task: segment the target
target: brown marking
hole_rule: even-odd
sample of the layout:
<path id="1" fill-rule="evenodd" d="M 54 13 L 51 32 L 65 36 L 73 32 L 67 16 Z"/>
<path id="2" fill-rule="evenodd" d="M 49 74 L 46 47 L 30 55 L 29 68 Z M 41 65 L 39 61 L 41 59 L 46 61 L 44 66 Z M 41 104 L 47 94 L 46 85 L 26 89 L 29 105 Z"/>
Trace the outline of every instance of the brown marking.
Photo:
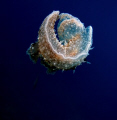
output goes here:
<path id="1" fill-rule="evenodd" d="M 71 53 L 70 51 L 70 56 L 74 56 L 78 53 L 78 49 L 73 50 Z"/>

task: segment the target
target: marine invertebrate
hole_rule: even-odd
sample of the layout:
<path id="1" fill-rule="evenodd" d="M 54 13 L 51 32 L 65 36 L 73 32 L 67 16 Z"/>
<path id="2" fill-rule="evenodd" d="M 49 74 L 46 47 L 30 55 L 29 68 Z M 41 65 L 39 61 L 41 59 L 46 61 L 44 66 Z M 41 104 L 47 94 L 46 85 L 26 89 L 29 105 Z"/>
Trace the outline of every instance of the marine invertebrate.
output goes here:
<path id="1" fill-rule="evenodd" d="M 86 28 L 84 26 L 79 19 L 69 14 L 65 13 L 63 13 L 59 15 L 59 11 L 53 11 L 51 14 L 46 17 L 41 26 L 38 33 L 38 41 L 34 43 L 33 42 L 27 51 L 28 54 L 33 61 L 34 62 L 36 62 L 40 56 L 43 65 L 45 65 L 48 69 L 53 70 L 63 70 L 74 69 L 83 62 L 85 62 L 84 58 L 85 59 L 89 54 L 88 53 L 91 47 L 92 43 L 92 27 L 90 26 Z M 56 36 L 54 28 L 55 24 L 55 23 L 59 18 L 59 21 L 57 29 L 58 35 L 58 39 Z"/>

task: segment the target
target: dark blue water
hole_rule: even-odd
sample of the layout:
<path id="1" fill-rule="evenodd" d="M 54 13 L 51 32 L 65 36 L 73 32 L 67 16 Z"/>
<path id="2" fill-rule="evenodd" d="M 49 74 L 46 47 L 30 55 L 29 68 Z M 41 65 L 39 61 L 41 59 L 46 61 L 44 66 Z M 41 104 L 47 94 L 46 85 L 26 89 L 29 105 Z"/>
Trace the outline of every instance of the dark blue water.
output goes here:
<path id="1" fill-rule="evenodd" d="M 115 0 L 72 0 L 15 0 L 6 0 L 1 2 L 0 6 L 0 74 L 0 120 L 117 120 L 117 29 L 117 1 Z M 93 45 L 94 49 L 90 51 L 90 55 L 86 58 L 91 64 L 84 63 L 76 68 L 75 74 L 71 71 L 63 72 L 59 71 L 54 75 L 46 75 L 46 68 L 40 64 L 40 60 L 35 64 L 33 64 L 26 52 L 31 43 L 35 42 L 37 38 L 39 28 L 45 17 L 54 10 L 60 10 L 61 13 L 68 13 L 79 18 L 83 22 L 86 27 L 90 25 L 93 27 Z"/>

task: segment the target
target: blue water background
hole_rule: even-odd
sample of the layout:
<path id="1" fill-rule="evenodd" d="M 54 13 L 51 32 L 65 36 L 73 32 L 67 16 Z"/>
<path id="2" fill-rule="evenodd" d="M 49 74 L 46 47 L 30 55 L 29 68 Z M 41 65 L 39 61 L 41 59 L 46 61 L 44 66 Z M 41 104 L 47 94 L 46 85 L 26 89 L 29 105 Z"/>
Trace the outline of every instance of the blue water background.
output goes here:
<path id="1" fill-rule="evenodd" d="M 115 0 L 48 0 L 3 0 L 0 5 L 0 45 L 0 120 L 117 120 L 117 1 Z M 31 44 L 37 40 L 38 31 L 41 24 L 47 15 L 51 13 L 54 10 L 58 10 L 62 13 L 69 13 L 78 18 L 83 22 L 86 27 L 90 25 L 93 27 L 93 45 L 94 49 L 89 52 L 87 59 L 91 64 L 84 63 L 76 68 L 75 74 L 71 71 L 63 72 L 59 71 L 54 75 L 46 75 L 46 68 L 40 64 L 40 60 L 34 65 L 27 54 L 26 56 L 26 51 Z M 38 79 L 36 86 L 35 88 L 33 83 Z"/>

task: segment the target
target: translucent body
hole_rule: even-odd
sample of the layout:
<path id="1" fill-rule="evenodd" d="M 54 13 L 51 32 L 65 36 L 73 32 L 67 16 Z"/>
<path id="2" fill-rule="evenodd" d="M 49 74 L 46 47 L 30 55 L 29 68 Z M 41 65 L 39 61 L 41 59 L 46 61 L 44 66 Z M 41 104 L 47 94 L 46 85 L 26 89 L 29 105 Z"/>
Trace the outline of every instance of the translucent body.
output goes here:
<path id="1" fill-rule="evenodd" d="M 71 16 L 73 15 L 63 13 L 59 15 L 59 11 L 55 11 L 46 17 L 41 26 L 39 31 L 38 40 L 36 43 L 38 46 L 38 50 L 37 48 L 38 54 L 38 58 L 39 56 L 42 60 L 44 65 L 50 69 L 56 69 L 54 70 L 60 69 L 65 70 L 74 68 L 81 64 L 88 55 L 88 53 L 92 44 L 92 27 L 90 26 L 86 28 L 84 26 L 80 21 L 78 18 Z M 57 29 L 59 40 L 57 39 L 54 28 L 55 23 L 58 19 L 58 18 L 60 19 Z M 36 61 L 34 58 L 33 61 Z M 29 54 L 30 56 L 30 51 Z M 36 57 L 37 59 L 37 56 Z"/>

